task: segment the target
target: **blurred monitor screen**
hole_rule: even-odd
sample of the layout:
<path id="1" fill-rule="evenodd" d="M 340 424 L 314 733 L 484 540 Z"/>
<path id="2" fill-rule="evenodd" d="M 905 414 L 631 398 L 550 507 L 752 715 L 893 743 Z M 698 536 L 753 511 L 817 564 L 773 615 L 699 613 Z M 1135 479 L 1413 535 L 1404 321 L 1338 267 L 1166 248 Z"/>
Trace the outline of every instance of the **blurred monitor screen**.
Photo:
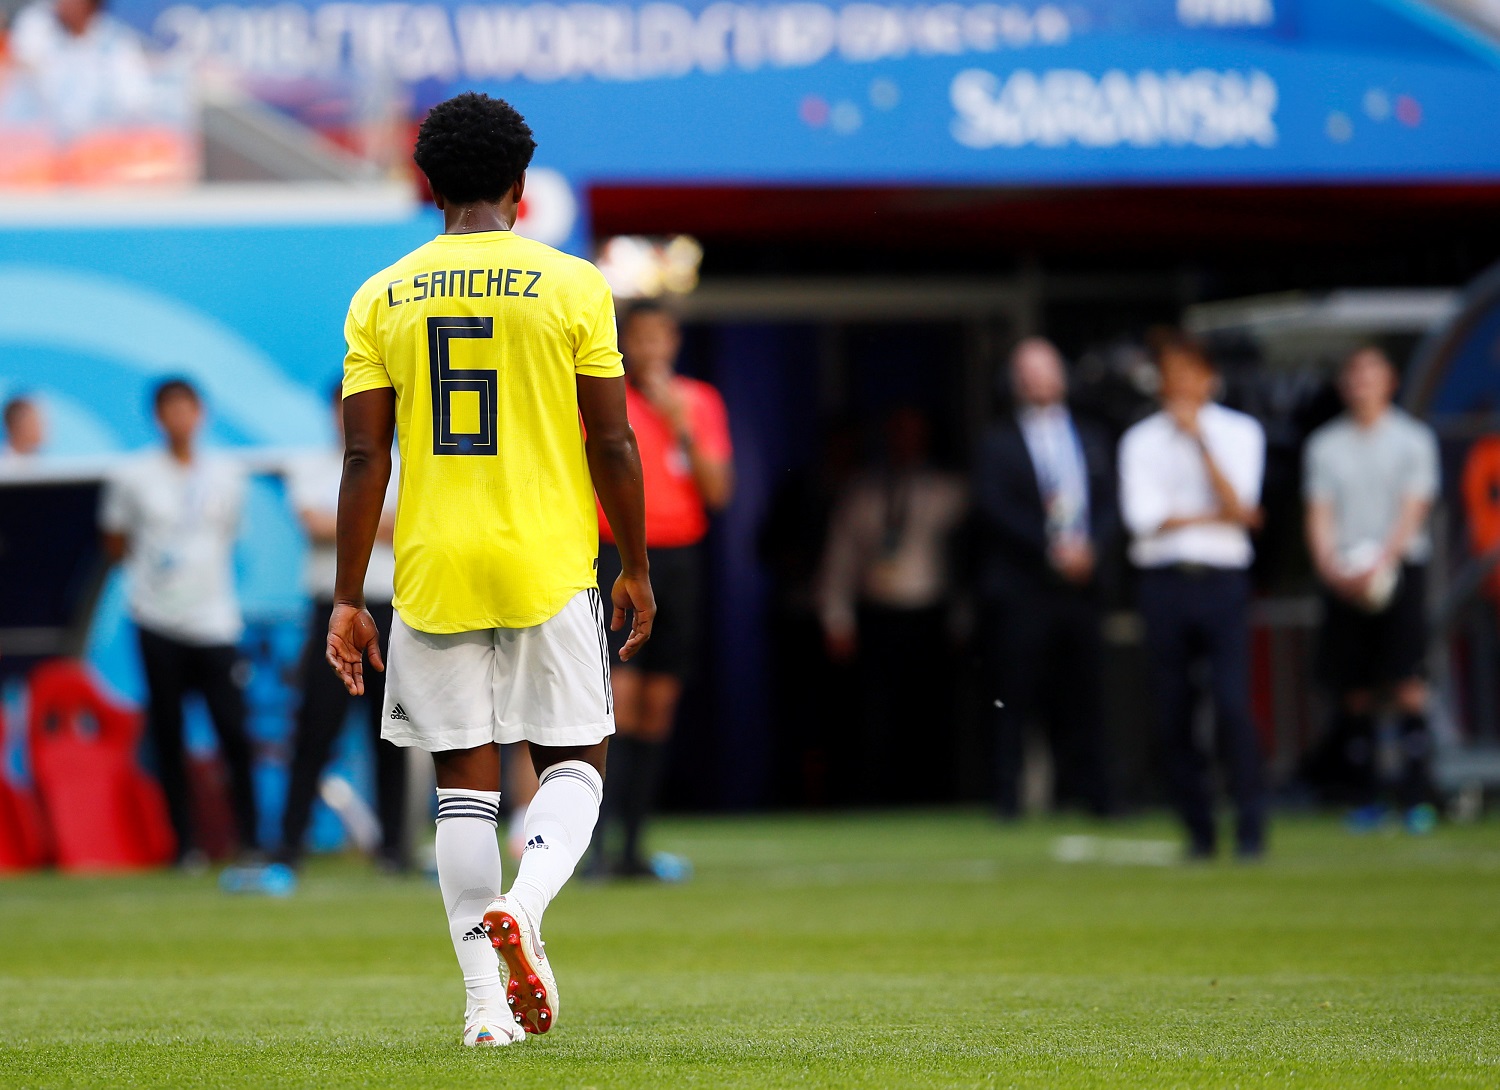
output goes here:
<path id="1" fill-rule="evenodd" d="M 0 483 L 0 599 L 0 656 L 25 658 L 80 653 L 106 568 L 96 523 L 101 482 L 89 481 Z"/>

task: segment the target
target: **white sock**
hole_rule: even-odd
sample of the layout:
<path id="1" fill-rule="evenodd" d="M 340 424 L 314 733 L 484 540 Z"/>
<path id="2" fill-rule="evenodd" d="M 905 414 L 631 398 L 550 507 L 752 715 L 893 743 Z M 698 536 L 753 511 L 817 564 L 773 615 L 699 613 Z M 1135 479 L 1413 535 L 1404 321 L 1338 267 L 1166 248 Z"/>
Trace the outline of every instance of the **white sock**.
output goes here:
<path id="1" fill-rule="evenodd" d="M 504 1007 L 498 957 L 482 926 L 483 911 L 498 894 L 502 882 L 500 853 L 496 836 L 500 792 L 439 789 L 435 850 L 440 888 L 450 927 L 450 934 L 463 976 L 467 995 L 466 1018 L 479 1008 L 497 1010 Z"/>
<path id="2" fill-rule="evenodd" d="M 601 774 L 591 765 L 581 760 L 569 760 L 550 766 L 540 775 L 538 791 L 527 810 L 524 831 L 526 841 L 517 876 L 506 898 L 517 901 L 538 926 L 547 907 L 571 875 L 587 848 L 599 814 L 603 785 Z"/>

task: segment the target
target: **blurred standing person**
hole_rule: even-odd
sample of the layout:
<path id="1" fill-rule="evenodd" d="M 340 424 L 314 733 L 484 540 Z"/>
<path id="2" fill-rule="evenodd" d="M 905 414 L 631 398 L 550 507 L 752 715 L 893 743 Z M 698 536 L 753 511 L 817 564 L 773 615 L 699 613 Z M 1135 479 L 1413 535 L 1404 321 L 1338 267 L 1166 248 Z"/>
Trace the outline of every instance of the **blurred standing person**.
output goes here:
<path id="1" fill-rule="evenodd" d="M 683 689 L 695 667 L 701 641 L 702 541 L 709 528 L 709 516 L 728 506 L 734 485 L 730 431 L 723 399 L 711 385 L 674 372 L 682 338 L 678 320 L 657 302 L 635 302 L 624 315 L 619 332 L 626 373 L 627 411 L 640 449 L 646 509 L 646 543 L 651 559 L 651 579 L 662 606 L 649 641 L 628 665 L 615 662 L 611 669 L 616 733 L 611 748 L 598 848 L 600 865 L 621 876 L 643 877 L 653 873 L 642 851 L 643 828 L 655 801 L 669 739 Z M 620 574 L 615 550 L 600 549 L 599 584 L 605 594 Z M 612 862 L 608 853 L 610 828 L 619 825 L 623 843 Z M 601 507 L 599 514 L 601 540 L 612 544 L 615 538 Z M 616 654 L 626 634 L 622 631 L 609 637 Z"/>
<path id="2" fill-rule="evenodd" d="M 3 421 L 5 432 L 5 443 L 0 449 L 0 462 L 15 464 L 39 455 L 46 441 L 46 423 L 42 408 L 38 401 L 30 395 L 23 394 L 10 398 L 5 404 L 3 410 Z"/>
<path id="3" fill-rule="evenodd" d="M 252 785 L 252 756 L 245 728 L 244 684 L 247 667 L 237 647 L 243 625 L 233 576 L 233 551 L 245 495 L 245 476 L 233 460 L 198 449 L 198 438 L 205 415 L 200 395 L 190 382 L 176 377 L 159 384 L 152 403 L 166 446 L 128 460 L 106 485 L 99 515 L 106 555 L 124 563 L 130 615 L 137 625 L 148 699 L 147 725 L 178 846 L 178 863 L 193 865 L 203 860 L 194 840 L 183 744 L 183 700 L 188 692 L 200 692 L 208 707 L 229 777 L 230 798 L 242 852 L 253 853 L 257 845 L 256 805 Z"/>
<path id="4" fill-rule="evenodd" d="M 294 867 L 303 855 L 303 842 L 322 772 L 345 722 L 351 698 L 338 676 L 329 670 L 324 659 L 327 619 L 333 610 L 337 566 L 336 537 L 338 500 L 344 457 L 342 382 L 332 389 L 332 413 L 338 444 L 302 460 L 288 476 L 290 499 L 311 543 L 303 580 L 312 599 L 307 639 L 300 667 L 302 688 L 278 860 Z M 395 872 L 406 869 L 410 858 L 404 819 L 406 775 L 405 752 L 381 737 L 384 691 L 384 672 L 371 672 L 362 701 L 376 772 L 377 812 L 381 827 L 380 865 Z M 395 527 L 397 480 L 394 474 L 389 484 L 364 582 L 365 601 L 381 633 L 388 637 L 391 627 L 395 558 L 393 546 Z"/>
<path id="5" fill-rule="evenodd" d="M 133 29 L 104 11 L 104 0 L 38 0 L 17 13 L 9 38 L 10 53 L 21 68 L 31 74 L 48 117 L 69 137 L 101 124 L 138 116 L 150 106 L 152 93 L 150 72 L 141 42 Z"/>
<path id="6" fill-rule="evenodd" d="M 1439 488 L 1439 451 L 1433 430 L 1392 404 L 1398 385 L 1397 371 L 1382 351 L 1368 346 L 1349 355 L 1340 372 L 1338 386 L 1348 411 L 1312 433 L 1306 450 L 1304 485 L 1308 544 L 1317 573 L 1325 588 L 1319 671 L 1337 701 L 1333 733 L 1356 780 L 1359 807 L 1350 818 L 1353 828 L 1372 828 L 1385 818 L 1378 801 L 1375 717 L 1386 705 L 1392 706 L 1399 717 L 1402 763 L 1396 794 L 1410 832 L 1428 833 L 1437 821 L 1430 775 L 1431 752 L 1424 661 L 1426 653 L 1426 566 L 1433 548 L 1426 524 Z"/>
<path id="7" fill-rule="evenodd" d="M 935 741 L 945 737 L 951 726 L 947 609 L 951 588 L 950 544 L 967 510 L 966 488 L 960 477 L 930 465 L 930 426 L 925 414 L 906 406 L 891 413 L 886 422 L 886 463 L 852 482 L 832 517 L 820 576 L 819 611 L 830 658 L 837 662 L 856 662 L 861 694 L 862 742 L 857 784 L 873 803 L 892 800 L 912 780 L 893 757 L 907 746 L 913 730 L 927 730 Z"/>
<path id="8" fill-rule="evenodd" d="M 1162 409 L 1126 431 L 1120 447 L 1121 509 L 1132 538 L 1131 560 L 1139 570 L 1139 593 L 1151 679 L 1161 725 L 1169 785 L 1189 838 L 1191 857 L 1210 858 L 1218 845 L 1210 761 L 1195 733 L 1194 667 L 1206 665 L 1219 745 L 1237 811 L 1236 844 L 1241 858 L 1256 858 L 1264 852 L 1267 803 L 1262 755 L 1250 711 L 1249 567 L 1254 553 L 1249 533 L 1261 524 L 1259 501 L 1265 462 L 1265 434 L 1255 419 L 1213 402 L 1218 373 L 1198 342 L 1175 332 L 1156 345 Z"/>
<path id="9" fill-rule="evenodd" d="M 1069 412 L 1067 373 L 1062 356 L 1050 341 L 1035 336 L 1021 341 L 1011 353 L 1008 374 L 1015 405 L 982 440 L 974 475 L 974 503 L 981 536 L 980 582 L 993 691 L 1003 705 L 995 710 L 997 757 L 997 807 L 1001 818 L 1018 818 L 1025 729 L 1041 719 L 1049 729 L 1059 801 L 1078 802 L 1100 817 L 1112 811 L 1101 697 L 1103 603 L 1099 569 L 1118 533 L 1115 478 L 1109 436 Z"/>

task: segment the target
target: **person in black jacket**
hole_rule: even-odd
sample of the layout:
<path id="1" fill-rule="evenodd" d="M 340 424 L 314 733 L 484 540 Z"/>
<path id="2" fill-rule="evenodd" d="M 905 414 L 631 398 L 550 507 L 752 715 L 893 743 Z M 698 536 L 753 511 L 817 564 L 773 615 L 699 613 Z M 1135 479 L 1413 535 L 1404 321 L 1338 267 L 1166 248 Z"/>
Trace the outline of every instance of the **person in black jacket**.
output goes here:
<path id="1" fill-rule="evenodd" d="M 1073 416 L 1067 406 L 1067 377 L 1063 359 L 1052 342 L 1035 337 L 1022 340 L 1012 352 L 1008 371 L 1015 404 L 984 437 L 977 459 L 973 495 L 980 536 L 980 586 L 988 649 L 986 701 L 993 701 L 997 738 L 997 806 L 1001 818 L 1017 818 L 1025 730 L 1034 724 L 1047 728 L 1056 772 L 1056 801 L 1083 805 L 1101 817 L 1113 810 L 1101 709 L 1102 611 L 1099 570 L 1119 527 L 1111 443 L 1103 431 Z"/>

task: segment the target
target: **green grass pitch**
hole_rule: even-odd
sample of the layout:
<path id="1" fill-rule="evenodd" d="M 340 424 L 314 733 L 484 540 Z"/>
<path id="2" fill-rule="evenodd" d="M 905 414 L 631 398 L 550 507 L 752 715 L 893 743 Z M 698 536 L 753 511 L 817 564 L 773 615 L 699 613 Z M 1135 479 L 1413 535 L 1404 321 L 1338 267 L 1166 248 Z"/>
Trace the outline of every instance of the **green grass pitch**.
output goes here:
<path id="1" fill-rule="evenodd" d="M 354 860 L 314 861 L 296 898 L 281 901 L 221 896 L 210 879 L 166 875 L 89 879 L 38 876 L 0 881 L 0 1083 L 6 1086 L 609 1087 L 1500 1087 L 1500 824 L 1443 829 L 1428 839 L 1347 836 L 1331 819 L 1285 819 L 1275 827 L 1272 857 L 1262 865 L 1151 866 L 1053 860 L 1057 836 L 1073 833 L 1142 840 L 1174 835 L 1163 819 L 1100 829 L 1058 820 L 1002 830 L 975 813 L 668 821 L 656 844 L 692 857 L 698 875 L 684 887 L 570 885 L 549 912 L 547 934 L 563 1001 L 557 1029 L 516 1048 L 470 1051 L 459 1047 L 462 995 L 435 886 L 421 879 L 383 879 Z"/>

